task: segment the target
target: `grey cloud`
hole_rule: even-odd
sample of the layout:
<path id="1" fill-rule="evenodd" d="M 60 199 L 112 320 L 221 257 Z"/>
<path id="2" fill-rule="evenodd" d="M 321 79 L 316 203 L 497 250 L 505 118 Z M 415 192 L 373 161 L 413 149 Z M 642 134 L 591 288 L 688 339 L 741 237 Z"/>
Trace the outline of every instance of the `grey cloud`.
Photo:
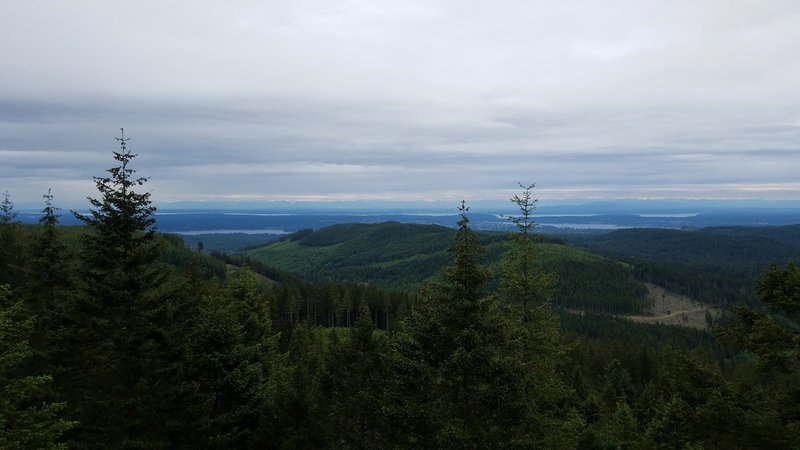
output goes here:
<path id="1" fill-rule="evenodd" d="M 215 198 L 344 198 L 385 195 L 394 198 L 448 197 L 458 192 L 503 199 L 516 180 L 534 181 L 551 196 L 775 196 L 800 199 L 796 183 L 800 130 L 800 6 L 794 1 L 720 2 L 616 2 L 614 7 L 592 2 L 401 2 L 389 5 L 370 2 L 138 2 L 134 5 L 89 1 L 76 5 L 54 2 L 44 9 L 29 1 L 9 5 L 0 19 L 0 51 L 9 70 L 0 71 L 0 182 L 22 200 L 37 200 L 45 183 L 59 184 L 62 198 L 79 201 L 92 190 L 91 178 L 109 167 L 117 129 L 127 127 L 139 172 L 150 177 L 154 196 L 168 200 Z"/>

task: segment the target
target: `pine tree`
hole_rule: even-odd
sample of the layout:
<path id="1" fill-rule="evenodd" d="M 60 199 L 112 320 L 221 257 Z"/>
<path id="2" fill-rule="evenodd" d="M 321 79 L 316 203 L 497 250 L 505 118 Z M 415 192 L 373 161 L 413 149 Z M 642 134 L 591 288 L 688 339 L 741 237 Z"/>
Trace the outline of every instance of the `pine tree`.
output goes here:
<path id="1" fill-rule="evenodd" d="M 21 263 L 23 259 L 23 253 L 21 232 L 19 224 L 16 218 L 18 214 L 7 190 L 3 194 L 3 199 L 0 203 L 0 284 L 10 284 L 17 287 L 21 284 L 18 278 Z"/>
<path id="2" fill-rule="evenodd" d="M 59 297 L 64 295 L 70 290 L 73 283 L 73 277 L 70 254 L 68 255 L 66 246 L 61 242 L 58 229 L 58 220 L 57 209 L 53 204 L 53 196 L 50 189 L 44 196 L 45 206 L 42 211 L 42 216 L 39 220 L 41 229 L 33 244 L 32 255 L 26 266 L 27 284 L 25 292 L 36 314 L 41 316 L 64 306 L 58 303 Z"/>
<path id="3" fill-rule="evenodd" d="M 102 198 L 88 198 L 92 207 L 88 215 L 74 213 L 87 227 L 82 252 L 82 271 L 86 292 L 72 308 L 71 338 L 80 349 L 80 359 L 64 380 L 79 409 L 81 425 L 77 439 L 81 445 L 98 446 L 161 447 L 163 421 L 158 417 L 166 387 L 163 381 L 165 366 L 170 360 L 163 313 L 164 303 L 159 291 L 164 275 L 154 263 L 161 253 L 154 224 L 155 207 L 150 203 L 150 193 L 137 191 L 148 179 L 135 177 L 130 162 L 137 156 L 129 151 L 124 133 L 118 139 L 120 150 L 112 153 L 118 165 L 107 170 L 108 176 L 93 179 Z"/>
<path id="4" fill-rule="evenodd" d="M 6 225 L 4 224 L 14 223 L 15 219 L 18 215 L 14 208 L 9 192 L 6 190 L 3 194 L 3 200 L 0 204 L 0 224 Z"/>
<path id="5" fill-rule="evenodd" d="M 570 446 L 581 421 L 576 412 L 568 406 L 571 392 L 558 372 L 557 365 L 566 355 L 566 347 L 561 343 L 560 324 L 548 301 L 556 279 L 555 274 L 544 270 L 539 263 L 535 241 L 532 232 L 535 225 L 533 214 L 538 200 L 532 197 L 533 184 L 525 185 L 518 183 L 522 191 L 509 200 L 519 208 L 519 215 L 507 217 L 518 229 L 506 244 L 506 250 L 501 261 L 500 296 L 508 307 L 504 310 L 507 330 L 510 336 L 506 345 L 519 383 L 524 394 L 514 400 L 530 425 L 525 438 L 529 442 L 550 446 Z"/>
<path id="6" fill-rule="evenodd" d="M 507 216 L 508 220 L 518 228 L 518 232 L 511 235 L 510 241 L 506 245 L 506 251 L 502 259 L 501 288 L 502 295 L 513 302 L 522 302 L 524 313 L 528 313 L 529 304 L 540 304 L 548 299 L 552 292 L 556 277 L 553 272 L 546 272 L 542 270 L 537 260 L 536 245 L 532 235 L 532 230 L 535 225 L 533 215 L 538 199 L 533 198 L 532 193 L 535 184 L 525 185 L 518 183 L 522 190 L 521 195 L 517 194 L 510 201 L 516 204 L 521 212 L 518 216 Z"/>
<path id="7" fill-rule="evenodd" d="M 31 360 L 32 370 L 39 372 L 49 373 L 58 379 L 73 357 L 74 349 L 63 340 L 65 327 L 70 326 L 69 308 L 76 296 L 75 281 L 77 273 L 73 259 L 61 239 L 58 227 L 58 216 L 52 202 L 53 196 L 50 190 L 43 196 L 45 204 L 40 221 L 40 232 L 32 238 L 31 253 L 24 264 L 24 286 L 19 291 L 20 298 L 37 318 L 31 336 L 31 348 L 35 355 Z M 53 388 L 53 398 L 64 399 L 64 393 Z"/>
<path id="8" fill-rule="evenodd" d="M 88 291 L 104 310 L 110 309 L 121 312 L 120 318 L 130 318 L 138 302 L 159 280 L 157 272 L 152 269 L 152 262 L 160 255 L 160 248 L 157 244 L 154 213 L 157 209 L 151 204 L 149 192 L 137 192 L 135 188 L 144 185 L 148 179 L 143 177 L 135 178 L 130 163 L 137 155 L 130 152 L 126 146 L 130 138 L 125 138 L 123 129 L 121 137 L 117 139 L 120 144 L 120 151 L 113 152 L 114 158 L 120 164 L 107 170 L 109 177 L 94 177 L 96 187 L 103 197 L 99 199 L 88 197 L 92 208 L 89 215 L 74 213 L 90 230 L 84 242 L 84 260 L 87 267 L 85 274 Z"/>
<path id="9" fill-rule="evenodd" d="M 457 222 L 458 230 L 449 249 L 452 260 L 451 264 L 444 269 L 441 275 L 445 282 L 444 287 L 451 298 L 460 300 L 461 306 L 474 312 L 480 304 L 480 300 L 484 295 L 482 288 L 491 278 L 490 271 L 480 264 L 486 250 L 481 247 L 477 236 L 471 231 L 467 214 L 469 209 L 463 200 L 458 210 L 460 217 Z"/>
<path id="10" fill-rule="evenodd" d="M 392 438 L 403 445 L 428 447 L 567 448 L 574 445 L 574 432 L 581 423 L 568 411 L 562 411 L 559 402 L 565 400 L 565 390 L 556 380 L 554 356 L 559 345 L 557 336 L 544 329 L 545 337 L 534 336 L 544 331 L 532 329 L 508 307 L 501 307 L 497 298 L 484 292 L 484 285 L 492 275 L 481 264 L 483 250 L 469 226 L 468 209 L 462 201 L 458 231 L 450 248 L 452 263 L 443 270 L 440 283 L 424 286 L 410 315 L 403 320 L 401 330 L 392 336 L 388 360 L 393 376 L 389 378 L 384 409 L 399 426 Z M 543 350 L 541 356 L 530 349 Z M 535 347 L 524 342 L 537 342 Z"/>

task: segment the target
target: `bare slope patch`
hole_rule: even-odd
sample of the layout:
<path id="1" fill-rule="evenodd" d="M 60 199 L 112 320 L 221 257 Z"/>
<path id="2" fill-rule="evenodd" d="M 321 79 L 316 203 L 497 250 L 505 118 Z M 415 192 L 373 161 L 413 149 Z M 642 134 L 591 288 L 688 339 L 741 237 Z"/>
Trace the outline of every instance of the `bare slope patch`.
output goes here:
<path id="1" fill-rule="evenodd" d="M 648 301 L 652 306 L 646 315 L 624 316 L 638 322 L 681 326 L 710 331 L 709 317 L 716 321 L 721 312 L 717 309 L 696 301 L 688 297 L 676 294 L 654 284 L 644 283 L 648 290 L 647 297 Z"/>

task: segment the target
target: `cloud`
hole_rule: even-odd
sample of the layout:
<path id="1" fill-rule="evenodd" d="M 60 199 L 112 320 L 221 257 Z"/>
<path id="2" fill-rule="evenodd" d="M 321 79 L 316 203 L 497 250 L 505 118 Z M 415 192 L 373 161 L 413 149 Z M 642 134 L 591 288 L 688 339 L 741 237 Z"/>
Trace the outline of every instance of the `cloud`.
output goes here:
<path id="1" fill-rule="evenodd" d="M 627 197 L 800 198 L 797 185 L 800 105 L 800 7 L 795 1 L 615 2 L 368 2 L 364 1 L 192 2 L 50 2 L 34 0 L 9 4 L 0 18 L 0 49 L 6 69 L 0 74 L 0 185 L 20 201 L 38 201 L 47 186 L 57 186 L 57 197 L 74 203 L 93 193 L 91 179 L 110 167 L 115 135 L 123 125 L 128 131 L 140 174 L 150 176 L 155 199 L 406 198 L 505 198 L 517 180 L 535 182 L 550 197 Z"/>

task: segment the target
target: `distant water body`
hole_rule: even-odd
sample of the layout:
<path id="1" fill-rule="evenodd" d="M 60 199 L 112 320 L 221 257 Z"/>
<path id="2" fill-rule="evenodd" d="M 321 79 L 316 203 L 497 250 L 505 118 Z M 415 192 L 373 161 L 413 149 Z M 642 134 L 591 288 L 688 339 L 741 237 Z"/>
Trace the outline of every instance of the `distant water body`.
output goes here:
<path id="1" fill-rule="evenodd" d="M 695 217 L 699 215 L 696 213 L 679 213 L 675 214 L 636 214 L 640 217 L 645 218 L 686 218 Z"/>
<path id="2" fill-rule="evenodd" d="M 612 224 L 598 224 L 576 223 L 547 223 L 542 225 L 550 227 L 566 229 L 589 230 L 614 230 L 626 228 L 631 228 L 623 226 Z"/>
<path id="3" fill-rule="evenodd" d="M 455 227 L 458 217 L 456 212 L 409 210 L 387 211 L 325 211 L 237 210 L 159 210 L 156 216 L 158 231 L 193 236 L 205 234 L 255 234 L 279 236 L 303 229 L 317 229 L 337 224 L 356 223 L 377 223 L 389 221 Z M 543 211 L 539 214 L 534 213 L 534 219 L 544 232 L 556 232 L 572 230 L 582 230 L 598 232 L 629 228 L 674 228 L 693 229 L 713 226 L 756 225 L 777 225 L 800 224 L 800 208 L 796 209 L 728 209 L 649 211 L 636 208 L 626 211 L 616 210 L 605 213 L 584 210 L 560 211 Z M 472 228 L 480 230 L 510 231 L 515 228 L 507 219 L 511 214 L 500 211 L 472 211 L 468 214 Z M 25 223 L 37 223 L 42 213 L 38 211 L 21 211 L 17 219 Z M 62 225 L 77 225 L 82 224 L 72 214 L 62 213 L 60 220 Z"/>
<path id="4" fill-rule="evenodd" d="M 178 231 L 174 231 L 175 234 L 192 236 L 208 234 L 243 234 L 254 235 L 261 234 L 280 235 L 291 234 L 288 231 L 275 229 L 213 229 L 209 230 L 200 230 Z"/>

